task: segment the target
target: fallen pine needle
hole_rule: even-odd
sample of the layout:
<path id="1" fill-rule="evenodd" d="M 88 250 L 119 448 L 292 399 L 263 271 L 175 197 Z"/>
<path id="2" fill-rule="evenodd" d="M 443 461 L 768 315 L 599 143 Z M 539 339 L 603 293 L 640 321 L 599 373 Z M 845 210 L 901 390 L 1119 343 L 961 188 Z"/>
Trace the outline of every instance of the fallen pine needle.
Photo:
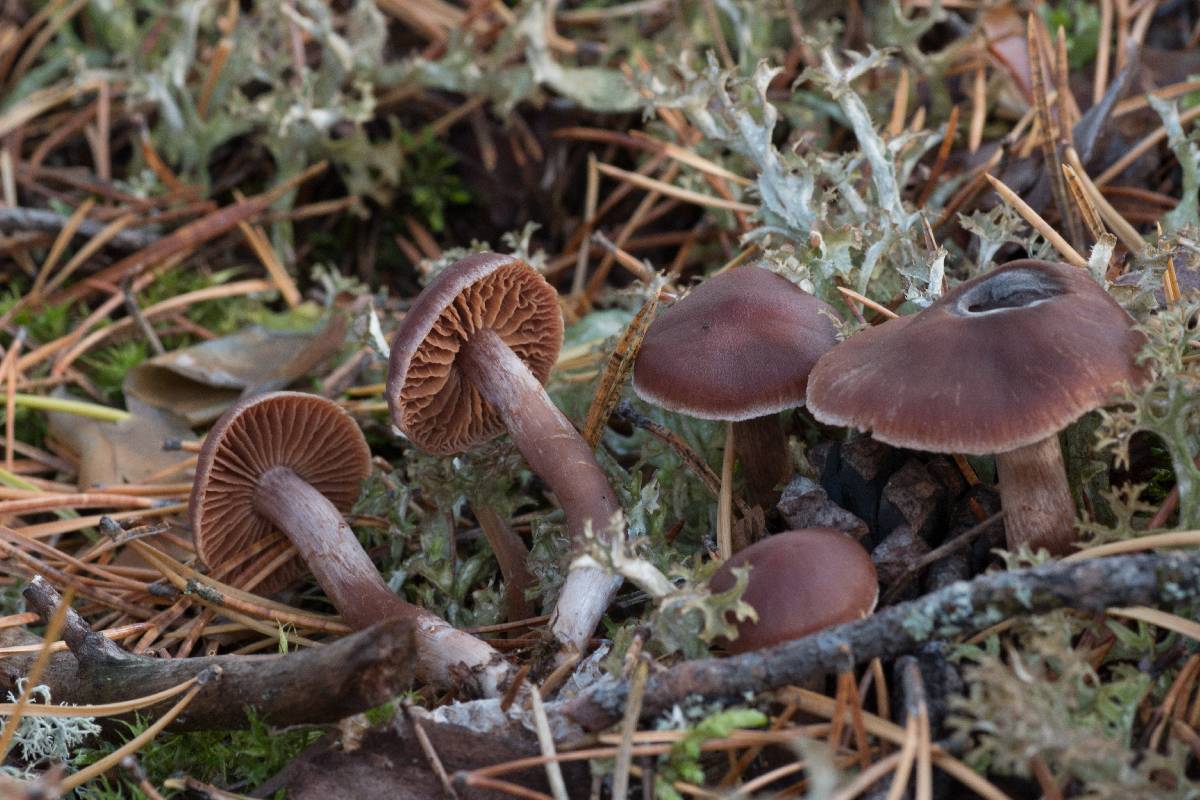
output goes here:
<path id="1" fill-rule="evenodd" d="M 197 681 L 178 702 L 153 724 L 140 734 L 112 753 L 84 769 L 67 777 L 60 786 L 64 790 L 69 790 L 82 785 L 106 772 L 120 763 L 123 758 L 136 752 L 152 740 L 188 706 L 209 678 L 202 674 Z M 211 670 L 214 677 L 219 676 L 220 672 L 219 667 Z"/>
<path id="2" fill-rule="evenodd" d="M 889 319 L 895 319 L 899 317 L 895 312 L 860 293 L 854 290 L 840 286 L 836 289 L 845 296 L 881 314 Z"/>
<path id="3" fill-rule="evenodd" d="M 546 759 L 545 766 L 548 780 L 555 800 L 570 800 L 569 796 L 566 791 L 565 783 L 559 762 L 556 756 L 554 740 L 542 700 L 540 689 L 536 686 L 531 686 L 530 698 L 537 736 L 543 755 Z"/>
<path id="4" fill-rule="evenodd" d="M 984 174 L 987 180 L 996 192 L 1052 245 L 1068 263 L 1081 268 L 1087 268 L 1087 261 L 1056 231 L 1031 207 L 1027 204 L 1003 182 L 989 174 Z"/>
<path id="5" fill-rule="evenodd" d="M 197 683 L 197 678 L 191 678 L 175 686 L 150 695 L 119 702 L 106 704 L 69 706 L 65 705 L 54 705 L 36 706 L 26 710 L 24 716 L 59 717 L 104 717 L 120 715 L 155 705 L 182 693 Z M 6 703 L 0 705 L 0 714 L 13 714 L 18 704 Z"/>
<path id="6" fill-rule="evenodd" d="M 1069 555 L 1060 560 L 1064 563 L 1114 555 L 1119 555 L 1166 547 L 1200 546 L 1200 530 L 1189 530 L 1143 536 L 1089 548 Z"/>
<path id="7" fill-rule="evenodd" d="M 679 187 L 672 184 L 602 163 L 598 163 L 597 168 L 600 172 L 611 177 L 693 204 L 749 213 L 757 211 L 757 206 L 712 196 Z"/>
<path id="8" fill-rule="evenodd" d="M 1196 641 L 1200 641 L 1200 623 L 1195 622 L 1164 611 L 1143 607 L 1131 607 L 1127 608 L 1111 608 L 1106 610 L 1107 615 L 1142 621 L 1180 634 Z"/>

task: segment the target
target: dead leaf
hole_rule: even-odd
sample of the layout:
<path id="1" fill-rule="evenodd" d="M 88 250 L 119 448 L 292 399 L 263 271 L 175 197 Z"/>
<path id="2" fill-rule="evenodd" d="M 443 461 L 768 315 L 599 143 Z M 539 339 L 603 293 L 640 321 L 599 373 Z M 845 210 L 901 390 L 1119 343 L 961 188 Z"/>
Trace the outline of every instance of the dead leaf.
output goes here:
<path id="1" fill-rule="evenodd" d="M 165 439 L 190 439 L 194 435 L 184 419 L 169 411 L 152 407 L 131 398 L 127 404 L 132 417 L 121 422 L 111 423 L 64 412 L 47 412 L 49 434 L 79 455 L 78 486 L 82 489 L 126 483 L 139 484 L 156 475 L 159 482 L 170 467 L 187 460 L 187 453 L 165 451 L 162 446 Z M 165 479 L 177 481 L 187 476 L 167 475 Z"/>
<path id="2" fill-rule="evenodd" d="M 340 348 L 345 337 L 346 321 L 344 316 L 336 315 L 319 331 L 297 333 L 256 327 L 231 335 L 155 357 L 129 371 L 122 387 L 126 395 L 158 408 L 168 409 L 184 418 L 193 427 L 215 420 L 226 409 L 242 397 L 286 387 L 305 375 Z"/>

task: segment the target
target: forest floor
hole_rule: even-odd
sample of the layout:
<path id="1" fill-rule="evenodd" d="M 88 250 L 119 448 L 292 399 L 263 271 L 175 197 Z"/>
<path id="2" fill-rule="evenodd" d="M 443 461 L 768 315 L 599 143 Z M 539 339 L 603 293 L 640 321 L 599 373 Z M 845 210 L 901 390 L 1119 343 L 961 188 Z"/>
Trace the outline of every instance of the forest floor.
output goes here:
<path id="1" fill-rule="evenodd" d="M 444 797 L 1189 798 L 1200 796 L 1200 91 L 1200 7 L 1187 0 L 873 0 L 739 3 L 726 0 L 337 0 L 216 1 L 0 0 L 0 687 L 9 694 L 0 741 L 0 796 L 29 798 Z M 838 340 L 927 309 L 960 283 L 1022 257 L 1068 263 L 1116 301 L 1140 332 L 1142 380 L 1059 435 L 1076 516 L 1069 556 L 1007 544 L 992 456 L 901 449 L 822 422 L 803 406 L 779 415 L 791 465 L 782 495 L 761 503 L 727 450 L 727 425 L 657 408 L 632 390 L 631 371 L 650 322 L 715 274 L 764 266 L 831 306 Z M 352 416 L 370 447 L 371 467 L 347 521 L 391 591 L 485 641 L 503 656 L 503 696 L 482 699 L 472 678 L 447 686 L 414 678 L 412 630 L 394 621 L 352 633 L 311 575 L 270 583 L 289 555 L 286 541 L 256 576 L 199 559 L 188 504 L 206 432 L 240 398 L 285 388 L 320 396 Z M 424 287 L 465 255 L 485 249 L 514 255 L 556 288 L 566 335 L 545 389 L 587 442 L 623 513 L 613 546 L 574 542 L 552 476 L 536 475 L 507 434 L 457 456 L 425 453 L 392 425 L 386 386 L 391 340 Z M 707 583 L 727 550 L 788 528 L 837 527 L 871 552 L 880 587 L 874 614 L 778 647 L 729 655 L 746 579 L 719 593 Z M 593 564 L 627 579 L 584 652 L 556 662 L 547 620 L 580 548 Z M 982 345 L 977 362 L 944 379 L 970 385 L 993 351 Z"/>

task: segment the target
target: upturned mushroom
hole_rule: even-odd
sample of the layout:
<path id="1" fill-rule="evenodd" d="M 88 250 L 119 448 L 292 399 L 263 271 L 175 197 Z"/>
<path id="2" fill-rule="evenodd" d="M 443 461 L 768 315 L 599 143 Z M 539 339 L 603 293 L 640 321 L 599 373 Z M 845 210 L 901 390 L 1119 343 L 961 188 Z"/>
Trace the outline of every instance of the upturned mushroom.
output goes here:
<path id="1" fill-rule="evenodd" d="M 389 618 L 405 618 L 413 623 L 418 679 L 443 687 L 472 688 L 487 696 L 496 696 L 511 675 L 508 663 L 488 643 L 457 629 L 430 612 L 406 602 L 389 589 L 342 516 L 356 500 L 370 467 L 370 451 L 356 423 L 333 402 L 318 396 L 293 392 L 277 392 L 250 397 L 231 408 L 215 423 L 200 451 L 189 509 L 197 553 L 210 567 L 242 562 L 228 579 L 232 584 L 244 583 L 281 558 L 287 558 L 258 589 L 277 589 L 309 570 L 348 624 L 357 630 Z M 461 675 L 470 675 L 477 685 L 464 687 Z M 296 552 L 288 559 L 289 542 Z"/>
<path id="2" fill-rule="evenodd" d="M 465 451 L 507 431 L 535 473 L 544 480 L 565 512 L 568 530 L 577 542 L 588 528 L 604 540 L 621 509 L 615 493 L 587 444 L 542 389 L 562 345 L 563 323 L 556 292 L 534 268 L 513 256 L 482 252 L 465 258 L 443 271 L 425 288 L 405 317 L 393 340 L 386 395 L 394 424 L 420 449 L 445 456 Z M 550 622 L 551 633 L 562 643 L 583 650 L 621 581 L 596 568 L 571 569 Z"/>
<path id="3" fill-rule="evenodd" d="M 758 619 L 738 622 L 738 638 L 725 643 L 727 650 L 735 654 L 758 649 L 805 636 L 835 625 L 856 620 L 873 611 L 879 596 L 876 572 L 870 556 L 860 544 L 844 533 L 829 528 L 810 528 L 775 534 L 740 551 L 723 563 L 710 579 L 710 588 L 717 592 L 727 591 L 737 583 L 733 568 L 747 566 L 751 568 L 742 600 L 755 609 Z"/>
<path id="4" fill-rule="evenodd" d="M 646 332 L 634 369 L 633 386 L 640 398 L 666 409 L 697 418 L 732 422 L 735 452 L 742 467 L 752 502 L 770 510 L 779 497 L 776 488 L 791 476 L 792 467 L 785 436 L 777 416 L 779 412 L 804 405 L 808 376 L 817 359 L 836 344 L 835 311 L 782 276 L 751 264 L 709 278 L 658 317 Z"/>
<path id="5" fill-rule="evenodd" d="M 1077 418 L 1111 401 L 1123 385 L 1137 386 L 1146 376 L 1134 360 L 1145 339 L 1126 312 L 1084 270 L 1053 262 L 1020 259 L 959 285 L 925 310 L 860 332 L 823 356 L 810 376 L 807 399 L 810 411 L 823 423 L 869 431 L 874 438 L 895 446 L 942 453 L 995 454 L 1008 548 L 1024 544 L 1063 555 L 1075 542 L 1074 509 L 1057 434 Z"/>

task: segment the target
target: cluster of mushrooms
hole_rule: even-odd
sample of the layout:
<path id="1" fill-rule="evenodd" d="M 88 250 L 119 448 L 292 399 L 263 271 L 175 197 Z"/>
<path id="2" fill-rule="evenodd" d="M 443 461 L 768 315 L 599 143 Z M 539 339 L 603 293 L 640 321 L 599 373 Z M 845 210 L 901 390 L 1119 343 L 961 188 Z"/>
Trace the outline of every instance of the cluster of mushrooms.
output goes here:
<path id="1" fill-rule="evenodd" d="M 647 332 L 634 369 L 634 390 L 644 399 L 677 413 L 728 422 L 751 502 L 770 509 L 793 470 L 779 413 L 805 404 L 820 423 L 858 429 L 896 447 L 950 454 L 995 455 L 1008 544 L 1066 553 L 1074 541 L 1074 509 L 1056 436 L 1068 424 L 1145 379 L 1134 359 L 1143 341 L 1129 317 L 1085 271 L 1063 264 L 1026 260 L 1009 263 L 960 285 L 922 312 L 866 329 L 838 344 L 833 309 L 786 279 L 758 265 L 743 266 L 709 278 L 658 317 Z M 247 399 L 228 411 L 205 439 L 189 507 L 198 553 L 207 564 L 226 564 L 225 580 L 266 593 L 296 578 L 307 566 L 348 625 L 358 629 L 390 617 L 405 617 L 415 626 L 417 678 L 427 683 L 494 696 L 511 680 L 511 666 L 490 645 L 397 596 L 387 586 L 343 518 L 370 469 L 370 452 L 355 422 L 335 404 L 317 396 L 280 391 Z M 395 425 L 417 446 L 433 454 L 458 454 L 506 432 L 561 505 L 572 540 L 618 536 L 622 513 L 616 494 L 588 445 L 543 390 L 562 343 L 563 325 L 556 292 L 534 268 L 514 257 L 483 252 L 463 259 L 437 276 L 413 304 L 394 339 L 386 394 Z M 715 592 L 734 585 L 733 567 L 752 566 L 744 599 L 757 610 L 759 619 L 743 622 L 727 649 L 735 653 L 772 644 L 871 613 L 879 593 L 871 557 L 855 539 L 831 528 L 778 532 L 728 557 L 710 581 Z M 590 565 L 570 570 L 548 627 L 567 652 L 583 650 L 620 585 L 621 579 Z"/>

